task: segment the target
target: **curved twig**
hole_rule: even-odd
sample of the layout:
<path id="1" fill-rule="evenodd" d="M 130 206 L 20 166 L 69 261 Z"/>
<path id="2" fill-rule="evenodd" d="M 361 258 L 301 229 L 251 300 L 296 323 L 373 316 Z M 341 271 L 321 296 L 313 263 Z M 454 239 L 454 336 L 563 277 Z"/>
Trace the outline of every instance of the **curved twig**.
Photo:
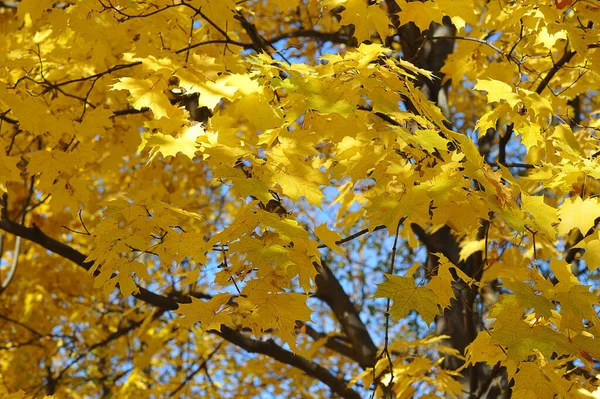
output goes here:
<path id="1" fill-rule="evenodd" d="M 21 248 L 22 242 L 22 238 L 19 236 L 16 237 L 15 246 L 13 252 L 13 259 L 8 273 L 6 277 L 2 282 L 0 286 L 0 295 L 7 289 L 9 285 L 12 281 L 15 275 L 18 265 L 19 255 Z"/>

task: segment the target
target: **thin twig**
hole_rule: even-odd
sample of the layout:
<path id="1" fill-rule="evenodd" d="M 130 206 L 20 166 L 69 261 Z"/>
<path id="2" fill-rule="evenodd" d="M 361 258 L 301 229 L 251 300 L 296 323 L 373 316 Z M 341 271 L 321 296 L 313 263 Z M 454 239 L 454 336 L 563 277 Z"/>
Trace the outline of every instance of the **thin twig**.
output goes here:
<path id="1" fill-rule="evenodd" d="M 84 229 L 87 234 L 87 235 L 91 235 L 91 234 L 87 228 L 84 222 L 83 223 L 82 214 L 82 210 L 80 209 L 78 213 L 79 218 L 82 225 Z"/>
<path id="2" fill-rule="evenodd" d="M 520 26 L 520 31 L 518 40 L 517 40 L 511 48 L 507 55 L 510 61 L 510 57 L 511 57 L 513 52 L 518 45 L 522 40 L 524 36 L 523 35 L 524 27 L 523 23 L 523 19 L 522 18 L 519 20 Z"/>
<path id="3" fill-rule="evenodd" d="M 18 124 L 18 121 L 7 116 L 7 114 L 11 111 L 9 108 L 8 110 L 1 113 L 0 114 L 0 121 L 4 121 L 10 124 Z"/>
<path id="4" fill-rule="evenodd" d="M 567 42 L 563 56 L 557 61 L 543 79 L 538 86 L 535 91 L 537 94 L 541 94 L 546 87 L 548 86 L 550 81 L 560 69 L 572 59 L 577 53 L 576 51 L 570 51 L 566 48 L 568 48 L 568 42 Z M 555 93 L 552 91 L 553 95 Z"/>
<path id="5" fill-rule="evenodd" d="M 198 14 L 193 14 L 195 15 L 191 17 L 190 29 L 188 39 L 188 46 L 186 50 L 185 61 L 185 65 L 187 65 L 189 61 L 190 50 L 192 42 L 193 34 L 194 29 L 195 17 Z"/>
<path id="6" fill-rule="evenodd" d="M 518 57 L 504 51 L 492 43 L 483 39 L 476 38 L 472 37 L 456 36 L 433 36 L 435 37 L 430 37 L 426 40 L 457 40 L 470 41 L 478 43 L 489 47 L 498 53 L 505 57 L 510 61 L 512 61 L 518 64 L 523 64 L 523 60 Z"/>
<path id="7" fill-rule="evenodd" d="M 31 206 L 27 209 L 27 212 L 30 212 L 34 210 L 43 204 L 50 198 L 51 194 L 47 194 L 46 196 L 37 203 Z"/>
<path id="8" fill-rule="evenodd" d="M 386 356 L 389 364 L 390 376 L 391 374 L 388 386 L 391 391 L 393 384 L 394 379 L 393 364 L 389 350 L 389 337 L 390 319 L 391 299 L 387 297 L 386 303 L 385 324 L 385 328 L 384 347 L 383 352 Z M 393 275 L 395 267 L 395 262 L 399 232 L 401 226 L 408 217 L 404 216 L 398 222 L 396 230 L 391 256 L 390 266 L 388 271 L 389 275 Z"/>
<path id="9" fill-rule="evenodd" d="M 531 169 L 543 167 L 540 165 L 531 164 L 525 163 L 513 163 L 489 162 L 488 165 L 495 167 L 502 166 L 510 168 L 512 167 L 517 168 Z"/>
<path id="10" fill-rule="evenodd" d="M 22 237 L 16 236 L 14 249 L 13 250 L 13 256 L 11 264 L 8 272 L 6 277 L 0 285 L 0 295 L 6 290 L 12 281 L 16 273 L 18 267 L 19 261 L 19 257 L 22 247 Z M 24 224 L 25 219 L 27 212 L 27 208 L 28 204 L 31 200 L 34 190 L 34 184 L 35 178 L 33 175 L 31 178 L 31 184 L 28 196 L 25 201 L 23 208 L 20 215 L 20 223 Z M 5 205 L 2 211 L 2 218 L 8 218 L 8 214 L 6 211 L 8 204 L 7 195 L 5 194 L 3 198 L 3 202 Z M 0 252 L 0 257 L 2 254 Z"/>
<path id="11" fill-rule="evenodd" d="M 89 234 L 85 232 L 81 232 L 68 227 L 69 226 L 61 225 L 61 227 L 73 233 L 83 235 L 89 235 Z"/>
<path id="12" fill-rule="evenodd" d="M 43 337 L 45 335 L 38 331 L 18 321 L 7 316 L 3 315 L 0 312 L 0 319 L 3 319 L 7 321 L 18 325 L 27 330 L 33 334 L 39 337 Z"/>
<path id="13" fill-rule="evenodd" d="M 369 233 L 369 229 L 367 228 L 366 228 L 349 236 L 337 241 L 335 241 L 335 244 L 339 245 L 348 242 L 357 238 L 365 234 Z M 380 225 L 375 227 L 372 231 L 373 232 L 381 230 L 386 228 L 386 226 L 384 225 Z M 317 248 L 321 249 L 326 248 L 328 246 L 324 244 L 320 244 Z"/>
<path id="14" fill-rule="evenodd" d="M 205 368 L 208 362 L 215 353 L 222 347 L 223 341 L 221 341 L 217 346 L 203 361 L 196 369 L 188 375 L 186 377 L 175 390 L 170 393 L 168 397 L 173 397 L 189 382 L 196 376 L 198 372 Z"/>
<path id="15" fill-rule="evenodd" d="M 482 264 L 488 265 L 488 250 L 489 236 L 489 232 L 491 224 L 491 216 L 490 218 L 490 222 L 489 220 L 486 226 L 485 236 L 484 253 L 484 260 Z M 490 213 L 491 215 L 491 210 Z"/>
<path id="16" fill-rule="evenodd" d="M 531 233 L 532 235 L 533 252 L 534 264 L 537 268 L 538 264 L 537 253 L 536 242 L 536 238 L 537 231 L 532 230 L 528 225 L 524 225 L 525 229 Z"/>

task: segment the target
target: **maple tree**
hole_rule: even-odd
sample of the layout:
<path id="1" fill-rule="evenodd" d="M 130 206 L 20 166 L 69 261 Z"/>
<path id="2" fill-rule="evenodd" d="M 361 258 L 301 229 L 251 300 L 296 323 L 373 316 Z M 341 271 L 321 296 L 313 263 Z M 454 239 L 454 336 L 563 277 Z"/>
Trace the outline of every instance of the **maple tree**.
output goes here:
<path id="1" fill-rule="evenodd" d="M 600 142 L 600 5 L 590 0 L 451 1 L 365 0 L 105 0 L 89 1 L 21 0 L 0 3 L 0 397 L 253 397 L 514 398 L 598 397 L 600 231 Z"/>

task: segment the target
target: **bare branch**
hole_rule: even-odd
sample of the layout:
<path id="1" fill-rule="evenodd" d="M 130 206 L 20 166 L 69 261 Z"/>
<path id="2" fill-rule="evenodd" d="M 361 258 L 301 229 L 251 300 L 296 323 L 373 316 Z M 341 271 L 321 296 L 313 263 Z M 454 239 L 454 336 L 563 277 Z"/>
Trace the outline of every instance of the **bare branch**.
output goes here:
<path id="1" fill-rule="evenodd" d="M 0 319 L 2 319 L 12 323 L 20 326 L 35 335 L 40 338 L 44 336 L 45 335 L 36 330 L 16 320 L 4 315 L 0 314 Z"/>
<path id="2" fill-rule="evenodd" d="M 217 346 L 202 362 L 194 371 L 187 375 L 185 379 L 181 383 L 178 387 L 169 394 L 169 397 L 173 397 L 178 392 L 188 383 L 202 370 L 206 368 L 208 362 L 221 347 L 222 346 L 222 342 L 217 345 Z"/>
<path id="3" fill-rule="evenodd" d="M 365 234 L 369 233 L 370 229 L 364 229 L 349 236 L 335 242 L 335 243 L 339 245 L 353 240 Z M 382 225 L 380 225 L 375 227 L 372 231 L 373 232 L 381 230 L 386 228 L 386 226 Z M 326 248 L 328 247 L 324 244 L 322 244 L 318 246 L 319 249 Z"/>
<path id="4" fill-rule="evenodd" d="M 325 384 L 335 393 L 343 398 L 350 399 L 360 399 L 360 395 L 354 390 L 347 388 L 347 383 L 331 374 L 328 370 L 316 363 L 283 348 L 275 343 L 273 340 L 261 341 L 250 338 L 226 326 L 222 326 L 220 332 L 214 332 L 218 335 L 237 346 L 251 353 L 257 353 L 266 355 L 282 363 L 287 364 L 305 372 L 307 375 L 317 379 Z"/>
<path id="5" fill-rule="evenodd" d="M 377 350 L 368 330 L 360 318 L 359 313 L 354 304 L 350 299 L 333 273 L 326 265 L 314 263 L 318 273 L 315 279 L 317 290 L 315 297 L 323 301 L 330 307 L 352 345 L 354 356 L 358 361 L 359 365 L 364 368 L 373 366 L 376 360 Z"/>
<path id="6" fill-rule="evenodd" d="M 121 327 L 101 341 L 88 347 L 87 349 L 83 351 L 77 356 L 60 371 L 54 379 L 55 382 L 58 382 L 70 368 L 83 359 L 91 352 L 97 348 L 105 346 L 139 327 L 144 323 L 144 318 L 138 321 L 130 322 L 127 326 Z M 161 309 L 152 315 L 152 319 L 155 320 L 159 318 L 167 309 Z"/>
<path id="7" fill-rule="evenodd" d="M 318 331 L 308 324 L 300 323 L 305 330 L 307 335 L 309 335 L 313 340 L 317 340 L 327 338 L 327 339 L 324 345 L 327 348 L 331 350 L 357 362 L 359 362 L 353 351 L 353 348 L 341 342 L 335 337 L 328 336 L 328 335 Z"/>
<path id="8" fill-rule="evenodd" d="M 537 87 L 535 91 L 537 94 L 541 94 L 548 85 L 550 81 L 561 68 L 566 64 L 577 54 L 576 51 L 571 51 L 565 50 L 565 52 L 561 58 L 556 62 Z"/>
<path id="9" fill-rule="evenodd" d="M 389 350 L 389 339 L 390 317 L 391 299 L 387 297 L 386 304 L 385 323 L 385 327 L 384 348 L 382 352 L 386 357 L 388 361 L 389 369 L 391 377 L 387 385 L 390 389 L 393 385 L 394 377 L 393 364 Z M 404 215 L 398 222 L 391 254 L 391 259 L 390 266 L 388 272 L 389 275 L 393 275 L 395 268 L 395 263 L 399 233 L 400 228 L 404 222 L 408 218 Z"/>

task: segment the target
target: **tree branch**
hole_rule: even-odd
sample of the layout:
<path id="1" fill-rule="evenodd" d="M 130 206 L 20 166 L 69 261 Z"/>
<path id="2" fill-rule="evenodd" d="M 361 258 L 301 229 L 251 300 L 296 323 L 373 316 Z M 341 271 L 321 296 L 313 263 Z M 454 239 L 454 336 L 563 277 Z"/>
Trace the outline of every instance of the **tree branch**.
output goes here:
<path id="1" fill-rule="evenodd" d="M 316 363 L 289 351 L 276 344 L 273 340 L 261 341 L 250 338 L 235 330 L 223 325 L 220 332 L 214 331 L 214 333 L 222 337 L 233 344 L 251 353 L 264 354 L 282 363 L 287 364 L 303 371 L 308 375 L 324 383 L 335 393 L 343 398 L 350 399 L 361 399 L 360 395 L 354 390 L 347 388 L 347 383 L 331 374 L 328 370 Z"/>
<path id="2" fill-rule="evenodd" d="M 326 369 L 316 363 L 282 348 L 273 341 L 260 341 L 249 338 L 227 326 L 223 325 L 220 331 L 209 331 L 218 335 L 235 345 L 252 353 L 260 353 L 271 357 L 276 360 L 302 370 L 308 375 L 321 381 L 333 391 L 344 398 L 353 399 L 360 399 L 360 394 L 346 387 L 346 382 L 336 377 Z M 9 220 L 4 212 L 0 219 L 0 229 L 38 244 L 50 251 L 76 264 L 89 271 L 93 265 L 93 262 L 85 262 L 86 255 L 69 246 L 46 235 L 36 226 L 30 228 Z M 189 298 L 165 296 L 152 292 L 142 287 L 138 287 L 140 291 L 132 296 L 138 299 L 165 311 L 178 309 L 178 302 L 190 302 Z"/>
<path id="3" fill-rule="evenodd" d="M 327 41 L 332 43 L 343 44 L 348 44 L 352 38 L 345 36 L 341 31 L 335 32 L 322 32 L 312 29 L 301 29 L 295 31 L 283 33 L 283 34 L 276 36 L 266 41 L 270 46 L 282 40 L 293 38 L 313 38 L 317 39 L 321 41 Z"/>
<path id="4" fill-rule="evenodd" d="M 358 361 L 359 365 L 364 368 L 372 367 L 376 361 L 377 349 L 366 327 L 360 318 L 358 311 L 331 270 L 326 265 L 322 264 L 313 263 L 318 273 L 315 279 L 317 290 L 315 297 L 323 301 L 330 307 L 352 345 L 355 357 Z"/>
<path id="5" fill-rule="evenodd" d="M 222 342 L 217 345 L 217 346 L 202 362 L 196 369 L 186 376 L 186 377 L 177 388 L 170 393 L 168 397 L 173 397 L 178 392 L 189 382 L 203 369 L 206 368 L 208 362 L 221 347 L 222 346 Z"/>
<path id="6" fill-rule="evenodd" d="M 1 120 L 13 125 L 18 124 L 18 121 L 14 119 L 7 116 L 7 113 L 11 110 L 0 113 L 0 120 Z"/>
<path id="7" fill-rule="evenodd" d="M 563 55 L 553 66 L 543 79 L 538 86 L 535 91 L 537 94 L 541 94 L 548 85 L 550 81 L 561 68 L 566 64 L 577 54 L 576 51 L 569 51 L 565 48 L 565 52 Z"/>
<path id="8" fill-rule="evenodd" d="M 341 342 L 335 337 L 329 336 L 323 333 L 316 330 L 311 326 L 307 324 L 303 324 L 307 334 L 314 340 L 325 338 L 327 339 L 324 345 L 327 348 L 331 350 L 357 362 L 359 362 L 354 353 L 353 348 Z"/>
<path id="9" fill-rule="evenodd" d="M 0 8 L 3 8 L 16 9 L 19 3 L 18 1 L 0 1 Z"/>
<path id="10" fill-rule="evenodd" d="M 506 147 L 511 138 L 513 131 L 514 124 L 512 123 L 507 126 L 507 128 L 505 133 L 502 137 L 501 136 L 499 141 L 498 158 L 498 164 L 503 165 L 507 164 L 506 163 Z"/>
<path id="11" fill-rule="evenodd" d="M 353 234 L 335 242 L 335 244 L 339 245 L 348 242 L 365 234 L 369 233 L 369 229 L 363 229 Z M 386 228 L 386 226 L 382 225 L 381 225 L 374 227 L 373 232 L 381 230 Z M 321 249 L 323 248 L 327 248 L 327 245 L 323 244 L 322 244 L 317 247 L 317 248 Z"/>
<path id="12" fill-rule="evenodd" d="M 62 369 L 53 380 L 56 384 L 60 380 L 71 367 L 86 357 L 90 353 L 97 348 L 105 346 L 115 340 L 125 335 L 139 327 L 144 323 L 144 319 L 138 321 L 134 321 L 123 327 L 118 328 L 117 330 L 106 337 L 105 339 L 90 346 L 83 351 Z M 151 317 L 154 320 L 158 319 L 167 309 L 161 309 Z"/>

